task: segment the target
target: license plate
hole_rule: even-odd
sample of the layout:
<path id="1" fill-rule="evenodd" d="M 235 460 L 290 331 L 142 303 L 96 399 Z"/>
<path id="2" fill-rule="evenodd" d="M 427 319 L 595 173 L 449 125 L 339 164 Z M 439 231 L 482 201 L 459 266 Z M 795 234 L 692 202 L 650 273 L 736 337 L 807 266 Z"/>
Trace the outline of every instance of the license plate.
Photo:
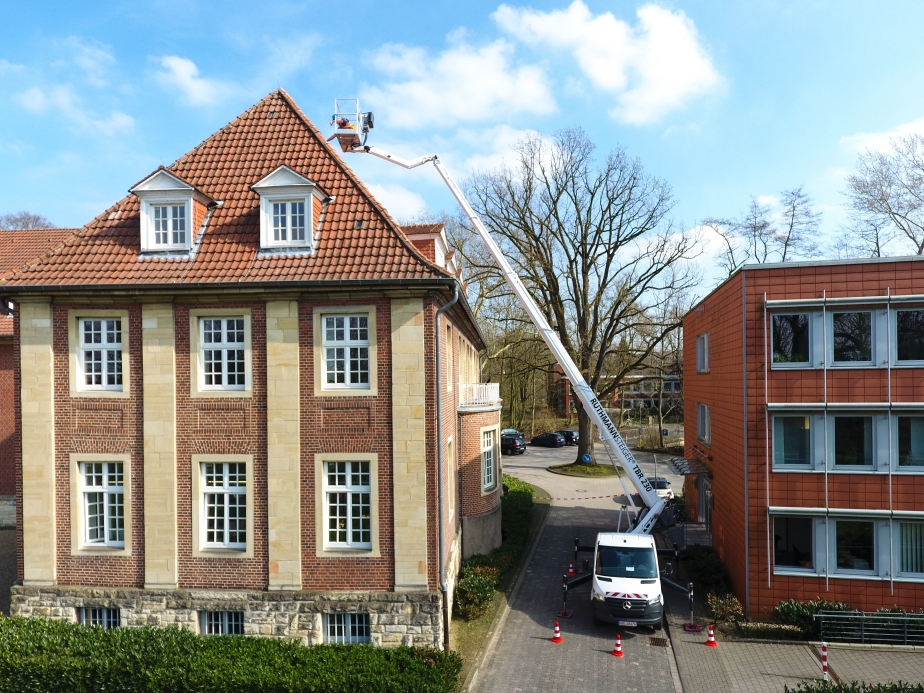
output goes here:
<path id="1" fill-rule="evenodd" d="M 628 621 L 618 620 L 617 625 L 621 626 L 630 627 L 637 627 L 637 622 L 633 621 Z"/>

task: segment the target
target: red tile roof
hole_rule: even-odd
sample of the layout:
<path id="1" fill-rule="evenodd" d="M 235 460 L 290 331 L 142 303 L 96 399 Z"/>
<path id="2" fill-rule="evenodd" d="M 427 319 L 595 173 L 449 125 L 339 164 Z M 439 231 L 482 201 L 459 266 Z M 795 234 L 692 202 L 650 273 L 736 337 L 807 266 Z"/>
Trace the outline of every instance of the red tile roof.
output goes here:
<path id="1" fill-rule="evenodd" d="M 219 284 L 254 282 L 385 280 L 431 280 L 449 278 L 447 272 L 428 261 L 415 247 L 282 89 L 269 95 L 166 169 L 222 204 L 213 213 L 200 243 L 191 258 L 140 258 L 139 199 L 132 194 L 122 199 L 45 257 L 3 278 L 0 283 L 16 292 L 32 288 L 116 286 Z M 259 197 L 250 187 L 283 164 L 308 178 L 336 199 L 328 206 L 312 255 L 259 255 Z M 355 222 L 364 221 L 359 230 Z"/>
<path id="2" fill-rule="evenodd" d="M 26 265 L 52 250 L 77 233 L 78 229 L 69 229 L 52 228 L 48 229 L 8 230 L 0 230 L 0 274 L 6 274 Z M 13 321 L 11 316 L 0 315 L 0 337 L 13 336 Z"/>

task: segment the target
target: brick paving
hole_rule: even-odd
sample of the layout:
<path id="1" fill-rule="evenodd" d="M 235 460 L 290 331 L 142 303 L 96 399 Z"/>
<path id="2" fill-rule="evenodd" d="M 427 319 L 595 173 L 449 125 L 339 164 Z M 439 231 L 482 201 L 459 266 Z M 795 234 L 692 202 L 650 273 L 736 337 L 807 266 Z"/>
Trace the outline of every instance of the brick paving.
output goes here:
<path id="1" fill-rule="evenodd" d="M 901 650 L 860 649 L 829 645 L 829 665 L 843 681 L 861 680 L 871 683 L 882 683 L 899 680 L 915 683 L 924 682 L 924 652 L 919 646 L 915 651 Z"/>

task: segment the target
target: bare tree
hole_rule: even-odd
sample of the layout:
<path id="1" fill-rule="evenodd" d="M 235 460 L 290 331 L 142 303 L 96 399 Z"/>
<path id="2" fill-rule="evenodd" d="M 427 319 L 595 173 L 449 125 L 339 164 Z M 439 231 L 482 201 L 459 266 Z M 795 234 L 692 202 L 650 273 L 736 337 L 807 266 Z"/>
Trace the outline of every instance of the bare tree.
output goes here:
<path id="1" fill-rule="evenodd" d="M 892 152 L 867 151 L 859 156 L 856 173 L 848 177 L 846 194 L 858 233 L 872 234 L 877 241 L 873 247 L 881 256 L 882 250 L 883 229 L 894 228 L 895 236 L 885 235 L 885 241 L 899 241 L 895 245 L 919 255 L 924 254 L 924 137 L 916 134 L 892 139 Z"/>
<path id="2" fill-rule="evenodd" d="M 804 192 L 803 186 L 780 192 L 779 206 L 776 210 L 753 197 L 746 211 L 738 218 L 709 218 L 701 222 L 702 226 L 718 234 L 724 244 L 717 260 L 729 276 L 746 263 L 786 262 L 798 257 L 811 257 L 818 254 L 816 234 L 821 216 L 813 207 L 811 198 Z"/>
<path id="3" fill-rule="evenodd" d="M 621 147 L 598 162 L 594 155 L 595 146 L 582 129 L 561 130 L 549 144 L 537 136 L 528 137 L 516 145 L 516 165 L 473 177 L 467 186 L 477 210 L 593 390 L 602 399 L 612 396 L 625 374 L 638 368 L 679 321 L 656 310 L 695 284 L 699 277 L 685 260 L 695 256 L 693 237 L 676 229 L 668 216 L 674 204 L 669 184 L 646 173 L 638 160 L 629 158 Z M 580 440 L 577 456 L 593 452 L 590 418 L 577 401 Z"/>
<path id="4" fill-rule="evenodd" d="M 0 215 L 0 229 L 9 230 L 23 230 L 43 228 L 56 228 L 45 216 L 25 211 Z"/>

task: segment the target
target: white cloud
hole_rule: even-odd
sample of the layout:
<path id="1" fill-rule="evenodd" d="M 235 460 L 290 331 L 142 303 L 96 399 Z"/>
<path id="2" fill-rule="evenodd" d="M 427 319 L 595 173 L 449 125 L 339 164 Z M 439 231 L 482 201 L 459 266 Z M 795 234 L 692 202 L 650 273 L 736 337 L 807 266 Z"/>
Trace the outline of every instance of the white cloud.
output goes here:
<path id="1" fill-rule="evenodd" d="M 540 67 L 533 65 L 517 65 L 514 60 L 514 47 L 502 39 L 478 48 L 464 41 L 464 33 L 456 32 L 450 39 L 450 47 L 434 55 L 423 48 L 390 43 L 365 56 L 372 67 L 392 80 L 381 86 L 367 86 L 361 90 L 363 102 L 374 107 L 391 127 L 440 127 L 465 122 L 506 121 L 515 115 L 524 113 L 545 114 L 556 110 L 555 100 L 548 88 L 548 78 Z"/>
<path id="2" fill-rule="evenodd" d="M 279 39 L 267 40 L 266 51 L 267 56 L 264 68 L 262 72 L 262 79 L 281 82 L 298 73 L 310 64 L 315 48 L 320 44 L 320 38 L 314 34 L 308 34 L 289 40 Z"/>
<path id="3" fill-rule="evenodd" d="M 762 206 L 777 207 L 780 203 L 780 199 L 778 196 L 770 194 L 772 195 L 758 195 L 756 198 L 757 203 Z"/>
<path id="4" fill-rule="evenodd" d="M 450 144 L 459 152 L 451 158 L 453 162 L 458 161 L 458 175 L 462 176 L 474 172 L 486 172 L 512 165 L 517 161 L 517 155 L 513 148 L 518 142 L 530 136 L 539 135 L 534 131 L 517 129 L 504 124 L 478 130 L 461 129 L 455 133 Z"/>
<path id="5" fill-rule="evenodd" d="M 423 209 L 426 208 L 426 203 L 420 195 L 396 184 L 367 184 L 368 188 L 378 202 L 382 204 L 392 217 L 396 219 L 403 218 L 412 218 Z"/>
<path id="6" fill-rule="evenodd" d="M 40 114 L 52 112 L 63 116 L 79 129 L 93 130 L 106 135 L 115 135 L 130 131 L 134 126 L 133 117 L 118 111 L 113 111 L 107 116 L 101 118 L 83 108 L 78 97 L 70 86 L 58 86 L 46 91 L 36 86 L 13 96 L 13 101 L 30 112 Z"/>
<path id="7" fill-rule="evenodd" d="M 895 138 L 913 135 L 924 135 L 924 117 L 907 123 L 901 124 L 889 130 L 878 132 L 858 133 L 842 137 L 839 141 L 842 147 L 850 151 L 861 153 L 867 150 L 874 151 L 888 151 L 892 149 L 891 142 Z"/>
<path id="8" fill-rule="evenodd" d="M 106 76 L 110 68 L 117 63 L 109 48 L 100 44 L 86 42 L 76 37 L 70 37 L 63 42 L 69 54 L 68 59 L 55 62 L 59 66 L 65 66 L 76 65 L 84 72 L 86 80 L 92 85 L 98 87 L 107 86 Z"/>
<path id="9" fill-rule="evenodd" d="M 695 97 L 715 91 L 723 82 L 701 40 L 693 21 L 680 10 L 673 12 L 654 4 L 645 4 L 637 10 L 638 23 L 634 28 L 608 11 L 594 16 L 584 2 L 577 0 L 563 10 L 545 11 L 501 5 L 492 16 L 499 27 L 517 39 L 542 50 L 555 49 L 570 52 L 593 87 L 616 96 L 616 105 L 609 114 L 623 123 L 644 124 L 656 121 L 668 113 L 681 108 Z"/>
<path id="10" fill-rule="evenodd" d="M 234 89 L 231 85 L 217 80 L 200 77 L 198 68 L 194 62 L 186 58 L 175 56 L 165 56 L 158 60 L 163 70 L 156 73 L 156 77 L 159 83 L 168 90 L 177 89 L 188 104 L 195 106 L 205 106 L 217 103 L 230 94 Z"/>
<path id="11" fill-rule="evenodd" d="M 24 70 L 25 66 L 20 64 L 13 63 L 5 59 L 0 59 L 0 77 L 1 77 L 7 74 L 10 74 Z"/>

